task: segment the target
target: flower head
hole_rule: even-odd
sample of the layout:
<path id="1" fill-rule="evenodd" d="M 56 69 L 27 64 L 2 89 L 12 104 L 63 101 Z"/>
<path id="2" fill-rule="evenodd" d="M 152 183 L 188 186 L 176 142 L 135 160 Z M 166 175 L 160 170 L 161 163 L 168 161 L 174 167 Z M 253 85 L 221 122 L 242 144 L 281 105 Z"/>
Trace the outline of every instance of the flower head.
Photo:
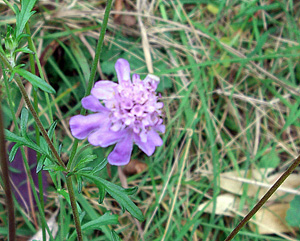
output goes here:
<path id="1" fill-rule="evenodd" d="M 115 65 L 118 79 L 118 84 L 107 80 L 102 80 L 95 83 L 90 95 L 81 100 L 83 107 L 96 113 L 85 116 L 79 115 L 75 116 L 70 119 L 70 127 L 73 136 L 79 139 L 83 139 L 87 137 L 90 144 L 97 146 L 106 147 L 116 143 L 115 149 L 108 155 L 108 162 L 113 165 L 125 165 L 129 162 L 134 142 L 144 153 L 149 156 L 153 154 L 156 146 L 160 146 L 164 143 L 156 131 L 165 132 L 165 127 L 162 123 L 161 114 L 161 109 L 164 103 L 158 102 L 158 97 L 155 92 L 159 81 L 158 77 L 150 74 L 142 81 L 139 75 L 135 73 L 130 79 L 130 67 L 128 61 L 124 59 L 118 59 Z"/>

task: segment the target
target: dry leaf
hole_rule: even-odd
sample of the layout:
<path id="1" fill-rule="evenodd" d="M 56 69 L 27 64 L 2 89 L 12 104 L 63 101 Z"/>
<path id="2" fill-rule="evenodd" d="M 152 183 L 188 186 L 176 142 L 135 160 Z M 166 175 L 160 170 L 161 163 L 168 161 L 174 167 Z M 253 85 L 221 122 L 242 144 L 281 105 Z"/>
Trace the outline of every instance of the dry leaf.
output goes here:
<path id="1" fill-rule="evenodd" d="M 289 204 L 273 204 L 273 205 L 266 207 L 264 207 L 257 212 L 254 219 L 259 223 L 258 226 L 258 232 L 261 234 L 267 234 L 280 233 L 289 232 L 292 230 L 287 224 L 285 220 L 286 213 L 289 208 Z M 253 231 L 255 230 L 255 226 L 256 225 L 252 224 L 250 226 Z"/>
<path id="2" fill-rule="evenodd" d="M 215 214 L 220 215 L 231 216 L 231 217 L 235 216 L 235 214 L 229 210 L 233 209 L 237 209 L 239 204 L 240 199 L 234 195 L 230 194 L 222 194 L 218 196 L 216 200 L 216 207 Z M 212 213 L 213 206 L 213 202 L 209 200 L 200 205 L 198 208 L 199 211 L 202 211 L 204 208 L 204 212 L 208 213 Z"/>
<path id="3" fill-rule="evenodd" d="M 258 198 L 261 198 L 268 190 L 275 181 L 280 177 L 282 173 L 278 173 L 267 177 L 268 175 L 274 169 L 260 169 L 258 170 L 247 171 L 249 172 L 245 179 L 245 171 L 235 172 L 237 171 L 222 173 L 220 176 L 220 187 L 224 190 L 238 195 L 242 195 L 244 186 L 248 184 L 247 196 L 252 197 L 256 196 L 258 191 Z M 300 186 L 300 174 L 291 174 L 276 192 L 275 194 L 271 196 L 269 200 L 275 200 L 280 198 L 281 201 L 290 201 L 294 198 L 295 194 L 300 194 L 295 188 Z M 213 178 L 212 174 L 207 176 L 209 179 Z"/>

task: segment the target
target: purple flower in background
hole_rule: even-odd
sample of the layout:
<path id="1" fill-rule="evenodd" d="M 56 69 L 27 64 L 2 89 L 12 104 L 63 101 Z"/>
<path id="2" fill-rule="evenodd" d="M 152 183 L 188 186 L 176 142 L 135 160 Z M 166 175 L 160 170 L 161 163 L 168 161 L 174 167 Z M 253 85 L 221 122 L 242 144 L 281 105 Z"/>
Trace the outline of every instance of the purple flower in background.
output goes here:
<path id="1" fill-rule="evenodd" d="M 96 113 L 85 116 L 79 115 L 75 116 L 70 119 L 70 128 L 73 136 L 80 140 L 88 137 L 89 143 L 95 146 L 107 147 L 116 143 L 114 150 L 108 155 L 108 162 L 113 165 L 125 165 L 129 162 L 133 146 L 133 142 L 144 152 L 149 156 L 153 154 L 156 146 L 161 146 L 163 143 L 157 131 L 164 133 L 165 127 L 162 123 L 161 114 L 161 110 L 163 103 L 159 102 L 155 91 L 159 82 L 159 77 L 150 74 L 142 81 L 138 74 L 134 74 L 131 82 L 130 75 L 130 67 L 128 61 L 124 59 L 118 59 L 115 65 L 118 79 L 118 84 L 111 81 L 103 80 L 96 82 L 90 93 L 92 94 L 81 100 L 83 107 Z"/>

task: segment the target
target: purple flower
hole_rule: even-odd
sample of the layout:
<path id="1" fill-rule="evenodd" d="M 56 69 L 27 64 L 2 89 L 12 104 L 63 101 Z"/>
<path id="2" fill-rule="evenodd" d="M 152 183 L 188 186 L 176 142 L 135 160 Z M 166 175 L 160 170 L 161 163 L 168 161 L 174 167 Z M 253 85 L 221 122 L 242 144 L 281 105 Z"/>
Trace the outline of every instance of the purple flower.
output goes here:
<path id="1" fill-rule="evenodd" d="M 97 146 L 106 147 L 116 143 L 114 150 L 108 155 L 108 162 L 113 165 L 125 165 L 129 162 L 133 146 L 133 142 L 145 153 L 149 156 L 153 154 L 156 146 L 160 146 L 164 143 L 156 131 L 164 133 L 165 127 L 162 123 L 161 114 L 161 110 L 163 103 L 159 102 L 155 91 L 159 82 L 159 77 L 150 74 L 142 81 L 138 74 L 134 74 L 131 82 L 130 75 L 130 67 L 128 61 L 124 59 L 118 59 L 115 65 L 118 79 L 118 84 L 111 81 L 103 80 L 96 82 L 92 90 L 90 95 L 81 100 L 83 107 L 96 113 L 85 116 L 79 115 L 75 116 L 70 119 L 70 128 L 73 136 L 79 139 L 83 139 L 87 137 L 90 144 Z"/>

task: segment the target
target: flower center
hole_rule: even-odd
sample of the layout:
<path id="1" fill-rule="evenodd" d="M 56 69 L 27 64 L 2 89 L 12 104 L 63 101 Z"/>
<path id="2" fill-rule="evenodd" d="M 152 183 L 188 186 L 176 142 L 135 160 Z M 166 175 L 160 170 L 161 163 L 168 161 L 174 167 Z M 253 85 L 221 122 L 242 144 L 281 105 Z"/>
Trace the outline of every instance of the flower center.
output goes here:
<path id="1" fill-rule="evenodd" d="M 119 131 L 126 128 L 131 128 L 136 134 L 147 133 L 153 126 L 158 124 L 161 120 L 160 116 L 161 114 L 162 103 L 157 102 L 158 98 L 155 92 L 148 83 L 139 80 L 135 80 L 134 83 L 127 81 L 122 83 L 115 87 L 115 95 L 110 99 L 105 101 L 105 106 L 111 110 L 111 114 L 110 116 L 112 124 L 110 129 L 114 131 Z"/>

